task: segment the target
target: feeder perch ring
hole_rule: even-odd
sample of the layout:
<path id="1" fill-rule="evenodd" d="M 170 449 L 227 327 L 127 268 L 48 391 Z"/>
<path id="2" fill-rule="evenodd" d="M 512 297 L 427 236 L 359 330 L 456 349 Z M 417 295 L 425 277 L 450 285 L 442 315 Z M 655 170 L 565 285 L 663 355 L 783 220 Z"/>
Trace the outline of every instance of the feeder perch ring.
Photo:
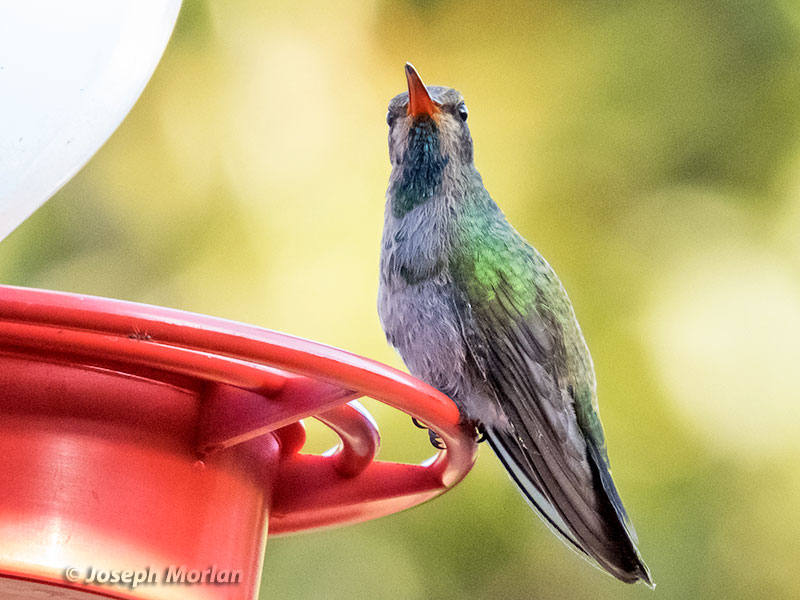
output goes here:
<path id="1" fill-rule="evenodd" d="M 216 587 L 214 598 L 253 597 L 258 585 L 266 536 L 367 520 L 409 508 L 445 492 L 462 480 L 474 464 L 477 448 L 473 435 L 459 425 L 460 414 L 451 400 L 429 386 L 393 368 L 330 346 L 245 324 L 177 310 L 90 296 L 0 285 L 0 490 L 0 576 L 87 590 L 63 579 L 64 560 L 85 561 L 102 556 L 115 565 L 164 557 L 169 560 L 234 561 L 245 565 L 250 596 Z M 446 447 L 424 464 L 405 464 L 375 460 L 381 439 L 375 422 L 355 400 L 365 395 L 407 413 L 437 432 Z M 318 455 L 301 454 L 306 432 L 299 420 L 315 416 L 333 430 L 341 441 L 335 452 Z M 115 598 L 191 598 L 186 588 L 143 597 L 137 591 L 91 590 Z"/>

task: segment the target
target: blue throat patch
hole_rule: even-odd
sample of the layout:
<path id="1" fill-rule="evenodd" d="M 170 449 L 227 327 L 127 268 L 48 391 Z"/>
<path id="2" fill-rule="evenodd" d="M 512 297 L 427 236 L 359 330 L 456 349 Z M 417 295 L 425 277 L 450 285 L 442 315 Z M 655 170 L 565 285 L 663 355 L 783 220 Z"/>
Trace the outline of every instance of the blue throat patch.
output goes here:
<path id="1" fill-rule="evenodd" d="M 395 218 L 401 218 L 417 206 L 423 204 L 433 198 L 441 183 L 442 174 L 448 159 L 441 155 L 437 124 L 430 118 L 422 117 L 416 121 L 409 133 L 408 144 L 402 159 L 403 170 L 400 180 L 393 186 L 391 206 Z"/>

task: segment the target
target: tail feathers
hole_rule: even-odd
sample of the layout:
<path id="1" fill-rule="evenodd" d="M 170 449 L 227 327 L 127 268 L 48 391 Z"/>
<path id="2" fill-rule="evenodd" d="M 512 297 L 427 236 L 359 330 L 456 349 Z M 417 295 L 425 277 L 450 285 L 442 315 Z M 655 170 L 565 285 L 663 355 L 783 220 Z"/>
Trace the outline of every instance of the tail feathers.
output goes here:
<path id="1" fill-rule="evenodd" d="M 561 507 L 552 498 L 564 498 L 563 490 L 549 491 L 511 433 L 489 429 L 486 434 L 490 445 L 523 495 L 549 528 L 581 557 L 625 583 L 634 583 L 640 580 L 655 589 L 648 569 L 636 549 L 636 534 L 628 518 L 610 474 L 602 462 L 598 464 L 599 457 L 590 450 L 589 457 L 596 475 L 599 500 L 603 505 L 603 519 L 607 526 L 603 543 L 599 544 L 592 538 L 580 535 L 582 528 L 571 522 L 576 514 L 567 507 Z"/>
<path id="2" fill-rule="evenodd" d="M 542 492 L 540 481 L 535 483 L 530 476 L 536 474 L 527 472 L 522 469 L 506 449 L 501 440 L 492 432 L 487 432 L 487 440 L 509 475 L 532 507 L 552 532 L 561 538 L 563 542 L 585 557 L 586 555 L 580 544 L 573 535 L 569 527 Z"/>

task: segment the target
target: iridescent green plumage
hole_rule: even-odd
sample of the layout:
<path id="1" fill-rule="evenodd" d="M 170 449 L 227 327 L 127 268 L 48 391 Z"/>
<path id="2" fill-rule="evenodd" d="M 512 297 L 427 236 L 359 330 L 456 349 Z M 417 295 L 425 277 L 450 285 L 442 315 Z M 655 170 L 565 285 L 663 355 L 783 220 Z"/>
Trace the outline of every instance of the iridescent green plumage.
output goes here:
<path id="1" fill-rule="evenodd" d="M 578 551 L 624 582 L 652 581 L 636 547 L 636 539 L 610 474 L 604 437 L 597 410 L 594 373 L 591 358 L 565 290 L 552 268 L 512 227 L 487 192 L 472 160 L 472 146 L 460 93 L 446 88 L 424 88 L 412 69 L 408 78 L 411 94 L 396 97 L 389 106 L 391 173 L 384 230 L 378 310 L 389 341 L 397 348 L 412 373 L 451 396 L 461 410 L 466 424 L 480 424 L 490 443 L 516 483 L 545 521 Z"/>
<path id="2" fill-rule="evenodd" d="M 477 198 L 464 198 L 465 205 L 471 207 L 454 225 L 460 236 L 452 251 L 451 264 L 455 283 L 462 289 L 477 318 L 491 314 L 510 323 L 516 320 L 541 322 L 545 326 L 559 333 L 557 347 L 549 350 L 564 361 L 564 378 L 575 394 L 575 408 L 581 427 L 594 438 L 605 459 L 605 445 L 603 433 L 597 414 L 594 373 L 589 353 L 565 290 L 554 271 L 541 255 L 508 223 L 494 202 L 481 190 L 476 192 Z"/>
<path id="3" fill-rule="evenodd" d="M 594 374 L 591 359 L 567 295 L 556 274 L 542 256 L 515 231 L 481 187 L 461 198 L 464 209 L 454 221 L 455 239 L 449 261 L 456 307 L 473 366 L 473 377 L 482 377 L 493 391 L 511 425 L 510 432 L 499 426 L 488 425 L 489 439 L 503 459 L 527 465 L 535 476 L 532 486 L 545 493 L 537 504 L 552 504 L 551 524 L 581 551 L 588 540 L 602 538 L 598 527 L 579 524 L 588 511 L 599 512 L 606 523 L 619 523 L 620 535 L 635 537 L 610 475 L 604 435 L 597 411 Z M 604 491 L 605 503 L 594 504 L 576 492 L 585 486 L 592 487 L 594 478 Z M 647 577 L 633 545 L 624 568 Z M 613 570 L 614 565 L 594 556 L 605 567 Z M 545 513 L 550 509 L 538 506 Z"/>

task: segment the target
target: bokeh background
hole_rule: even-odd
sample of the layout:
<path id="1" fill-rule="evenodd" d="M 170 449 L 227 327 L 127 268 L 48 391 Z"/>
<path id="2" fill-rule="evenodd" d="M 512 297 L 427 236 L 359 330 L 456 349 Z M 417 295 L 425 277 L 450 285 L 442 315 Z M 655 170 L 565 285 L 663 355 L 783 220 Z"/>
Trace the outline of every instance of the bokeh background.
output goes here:
<path id="1" fill-rule="evenodd" d="M 401 367 L 383 339 L 375 308 L 384 193 L 389 172 L 384 116 L 388 99 L 405 88 L 403 63 L 412 60 L 427 83 L 455 86 L 467 97 L 477 162 L 488 188 L 513 223 L 554 265 L 570 293 L 596 363 L 602 412 L 615 474 L 659 589 L 622 585 L 589 566 L 554 538 L 530 511 L 487 447 L 469 477 L 451 493 L 418 508 L 366 524 L 269 540 L 261 598 L 739 599 L 800 597 L 800 415 L 797 380 L 800 358 L 800 8 L 793 0 L 649 0 L 618 2 L 525 1 L 490 3 L 477 0 L 294 2 L 185 0 L 174 36 L 150 84 L 125 122 L 82 172 L 0 246 L 0 280 L 5 283 L 102 295 L 169 306 L 240 320 L 322 341 Z M 371 403 L 385 438 L 384 458 L 415 460 L 430 453 L 426 435 L 397 413 Z M 313 422 L 311 450 L 324 449 L 334 438 Z"/>

